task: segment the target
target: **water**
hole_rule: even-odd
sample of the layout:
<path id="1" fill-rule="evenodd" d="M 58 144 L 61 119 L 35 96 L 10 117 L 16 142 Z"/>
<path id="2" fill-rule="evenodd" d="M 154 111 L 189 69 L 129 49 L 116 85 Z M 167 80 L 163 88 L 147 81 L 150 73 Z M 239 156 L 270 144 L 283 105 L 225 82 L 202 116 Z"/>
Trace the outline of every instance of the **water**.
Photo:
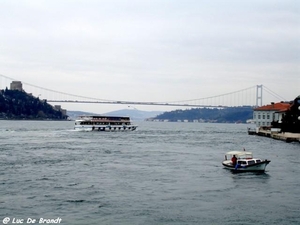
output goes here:
<path id="1" fill-rule="evenodd" d="M 203 225 L 220 224 L 227 225 L 238 224 L 279 224 L 300 224 L 300 168 L 299 164 L 300 150 L 300 143 L 288 143 L 263 137 L 247 135 L 247 125 L 239 124 L 168 123 L 139 122 L 138 130 L 131 132 L 110 133 L 96 132 L 82 132 L 73 130 L 73 122 L 29 121 L 0 121 L 0 222 L 6 217 L 10 218 L 9 225 L 13 219 L 24 219 L 23 224 L 27 224 L 28 218 L 36 220 L 35 224 L 39 224 L 40 218 L 53 219 L 61 219 L 60 224 L 126 224 L 130 225 L 141 224 L 145 225 L 156 224 L 199 224 Z M 264 174 L 249 173 L 235 174 L 222 168 L 223 155 L 230 150 L 243 150 L 253 151 L 254 155 L 272 160 Z"/>

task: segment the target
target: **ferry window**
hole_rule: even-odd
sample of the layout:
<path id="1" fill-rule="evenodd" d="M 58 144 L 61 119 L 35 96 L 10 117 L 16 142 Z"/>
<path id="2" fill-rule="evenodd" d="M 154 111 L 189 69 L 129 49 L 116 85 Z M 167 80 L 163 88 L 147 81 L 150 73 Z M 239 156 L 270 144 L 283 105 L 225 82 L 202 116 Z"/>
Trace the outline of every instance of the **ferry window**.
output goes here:
<path id="1" fill-rule="evenodd" d="M 248 160 L 248 165 L 256 164 L 255 163 L 255 161 L 254 160 L 250 160 L 249 162 Z"/>
<path id="2" fill-rule="evenodd" d="M 257 163 L 260 163 L 262 161 L 260 160 L 256 160 Z"/>
<path id="3" fill-rule="evenodd" d="M 237 163 L 242 165 L 247 163 L 245 162 L 247 161 L 238 161 Z"/>

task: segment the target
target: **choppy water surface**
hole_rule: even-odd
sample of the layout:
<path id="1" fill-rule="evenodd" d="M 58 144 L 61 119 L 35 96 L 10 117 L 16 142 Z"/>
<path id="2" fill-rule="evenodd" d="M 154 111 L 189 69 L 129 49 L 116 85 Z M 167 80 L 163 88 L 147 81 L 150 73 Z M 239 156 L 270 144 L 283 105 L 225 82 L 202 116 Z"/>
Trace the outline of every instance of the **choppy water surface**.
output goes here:
<path id="1" fill-rule="evenodd" d="M 237 124 L 169 123 L 140 122 L 137 130 L 133 132 L 107 133 L 99 132 L 79 132 L 73 130 L 73 122 L 0 121 L 0 221 L 7 217 L 11 218 L 8 224 L 12 224 L 12 219 L 24 219 L 24 225 L 28 218 L 36 218 L 38 223 L 40 218 L 56 219 L 61 218 L 60 224 L 146 224 L 231 224 L 279 224 L 300 224 L 300 143 L 287 143 L 262 137 L 247 135 L 247 125 Z M 264 174 L 249 173 L 234 174 L 224 169 L 221 164 L 224 153 L 230 150 L 242 150 L 243 147 L 252 152 L 257 156 L 272 160 Z"/>

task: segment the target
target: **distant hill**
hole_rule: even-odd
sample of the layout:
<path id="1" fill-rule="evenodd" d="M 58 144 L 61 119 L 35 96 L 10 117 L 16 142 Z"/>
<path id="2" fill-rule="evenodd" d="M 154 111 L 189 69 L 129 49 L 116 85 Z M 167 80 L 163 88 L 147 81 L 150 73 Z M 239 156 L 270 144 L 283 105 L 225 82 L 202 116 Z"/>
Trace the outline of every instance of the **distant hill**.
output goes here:
<path id="1" fill-rule="evenodd" d="M 99 115 L 94 113 L 89 112 L 79 111 L 67 111 L 68 118 L 71 120 L 74 120 L 78 117 L 84 115 Z"/>
<path id="2" fill-rule="evenodd" d="M 250 105 L 246 107 L 232 107 L 221 109 L 213 108 L 215 109 L 209 108 L 197 108 L 182 110 L 177 110 L 163 113 L 151 119 L 151 120 L 166 121 L 174 122 L 177 121 L 186 121 L 191 122 L 195 121 L 202 122 L 207 122 L 230 123 L 246 123 L 246 121 L 253 118 L 253 109 Z"/>
<path id="3" fill-rule="evenodd" d="M 103 115 L 116 116 L 121 116 L 119 115 L 128 116 L 133 120 L 144 120 L 151 117 L 154 117 L 164 112 L 158 111 L 143 111 L 135 109 L 122 109 L 124 110 L 119 110 L 110 112 Z"/>
<path id="4" fill-rule="evenodd" d="M 82 115 L 98 115 L 117 116 L 128 116 L 133 120 L 144 120 L 148 118 L 154 117 L 164 112 L 160 111 L 143 111 L 135 109 L 122 109 L 124 110 L 119 110 L 110 112 L 103 114 L 97 114 L 89 112 L 77 111 L 68 111 L 67 113 L 70 119 L 73 120 Z"/>

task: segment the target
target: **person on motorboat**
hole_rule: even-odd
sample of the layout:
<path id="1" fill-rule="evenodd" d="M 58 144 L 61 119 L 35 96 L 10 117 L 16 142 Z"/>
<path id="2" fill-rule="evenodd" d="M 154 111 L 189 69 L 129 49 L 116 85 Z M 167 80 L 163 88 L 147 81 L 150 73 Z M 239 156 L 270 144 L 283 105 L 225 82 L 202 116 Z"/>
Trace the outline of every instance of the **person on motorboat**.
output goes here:
<path id="1" fill-rule="evenodd" d="M 237 162 L 237 159 L 235 155 L 233 155 L 233 157 L 231 159 L 233 166 L 235 166 Z"/>

